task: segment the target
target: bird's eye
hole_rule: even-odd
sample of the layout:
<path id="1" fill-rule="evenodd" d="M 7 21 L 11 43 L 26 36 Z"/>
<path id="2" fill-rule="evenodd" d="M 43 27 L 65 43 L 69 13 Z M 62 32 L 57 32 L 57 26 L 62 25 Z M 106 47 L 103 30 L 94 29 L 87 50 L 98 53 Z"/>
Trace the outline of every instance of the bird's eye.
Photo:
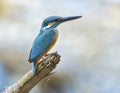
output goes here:
<path id="1" fill-rule="evenodd" d="M 59 22 L 63 20 L 63 18 L 59 18 L 57 21 Z"/>

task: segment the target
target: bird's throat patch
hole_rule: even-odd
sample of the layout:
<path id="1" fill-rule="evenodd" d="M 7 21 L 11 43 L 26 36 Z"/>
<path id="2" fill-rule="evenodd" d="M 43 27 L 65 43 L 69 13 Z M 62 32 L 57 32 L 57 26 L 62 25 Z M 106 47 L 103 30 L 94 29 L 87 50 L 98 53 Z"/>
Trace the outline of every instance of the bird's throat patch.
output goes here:
<path id="1" fill-rule="evenodd" d="M 45 27 L 43 28 L 46 29 L 47 29 L 54 25 L 56 22 L 49 22 L 51 23 L 47 23 L 49 24 Z"/>

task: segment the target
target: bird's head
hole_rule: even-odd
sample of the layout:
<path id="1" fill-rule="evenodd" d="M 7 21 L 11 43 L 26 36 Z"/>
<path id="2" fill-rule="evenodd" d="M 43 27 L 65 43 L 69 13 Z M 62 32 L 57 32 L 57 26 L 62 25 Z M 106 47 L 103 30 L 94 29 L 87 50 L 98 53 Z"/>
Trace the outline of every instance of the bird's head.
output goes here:
<path id="1" fill-rule="evenodd" d="M 83 16 L 76 16 L 64 17 L 56 16 L 52 16 L 47 18 L 43 21 L 42 25 L 42 29 L 46 29 L 55 28 L 60 24 L 64 22 L 69 21 L 80 18 L 81 17 Z"/>

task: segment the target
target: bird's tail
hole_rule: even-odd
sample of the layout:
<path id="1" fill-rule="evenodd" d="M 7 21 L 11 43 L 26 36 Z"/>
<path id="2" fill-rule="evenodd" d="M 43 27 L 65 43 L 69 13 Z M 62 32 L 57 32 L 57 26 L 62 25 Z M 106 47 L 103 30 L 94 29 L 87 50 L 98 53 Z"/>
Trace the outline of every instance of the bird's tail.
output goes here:
<path id="1" fill-rule="evenodd" d="M 36 63 L 34 62 L 32 62 L 32 71 L 34 75 L 36 71 Z"/>

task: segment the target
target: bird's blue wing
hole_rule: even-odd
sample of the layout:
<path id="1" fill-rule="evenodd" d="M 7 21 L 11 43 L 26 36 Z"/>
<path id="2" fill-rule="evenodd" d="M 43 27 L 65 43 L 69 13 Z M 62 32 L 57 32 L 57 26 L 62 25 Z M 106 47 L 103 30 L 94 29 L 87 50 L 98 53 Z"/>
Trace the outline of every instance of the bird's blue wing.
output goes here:
<path id="1" fill-rule="evenodd" d="M 35 39 L 33 43 L 31 51 L 29 57 L 29 62 L 33 62 L 34 61 L 41 55 L 43 54 L 41 53 L 45 53 L 44 52 L 49 46 L 54 39 L 54 31 L 52 30 L 48 30 L 46 31 L 45 31 L 41 33 L 39 33 L 37 37 Z"/>

